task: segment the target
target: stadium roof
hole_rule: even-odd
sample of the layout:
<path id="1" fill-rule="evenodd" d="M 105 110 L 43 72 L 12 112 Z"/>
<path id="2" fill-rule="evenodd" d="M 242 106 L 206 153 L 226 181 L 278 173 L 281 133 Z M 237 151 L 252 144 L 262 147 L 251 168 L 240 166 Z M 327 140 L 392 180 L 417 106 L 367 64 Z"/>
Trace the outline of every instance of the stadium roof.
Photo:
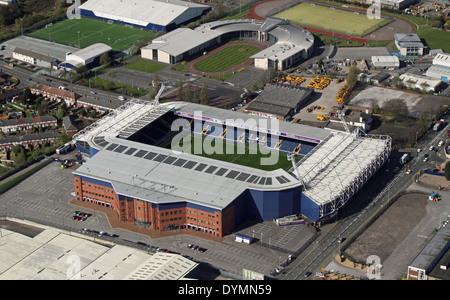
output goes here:
<path id="1" fill-rule="evenodd" d="M 110 182 L 118 194 L 144 200 L 150 199 L 155 202 L 162 204 L 166 203 L 187 202 L 196 203 L 216 209 L 222 209 L 226 207 L 248 188 L 259 190 L 275 190 L 299 185 L 299 183 L 292 175 L 281 169 L 269 172 L 253 168 L 187 153 L 182 153 L 159 147 L 117 138 L 115 134 L 104 133 L 96 138 L 105 140 L 99 143 L 105 144 L 105 148 L 96 154 L 86 163 L 73 172 L 75 175 L 84 176 Z"/>
<path id="2" fill-rule="evenodd" d="M 351 189 L 357 189 L 371 176 L 364 175 L 377 165 L 379 159 L 383 157 L 390 148 L 391 139 L 387 136 L 361 136 L 355 133 L 349 134 L 344 133 L 332 135 L 306 155 L 298 166 L 298 172 L 305 189 L 303 194 L 307 196 L 312 200 L 321 205 L 332 202 L 340 198 Z"/>
<path id="3" fill-rule="evenodd" d="M 95 0 L 88 0 L 87 2 L 80 6 L 80 9 L 87 10 L 94 12 L 97 17 L 118 20 L 125 22 L 142 26 L 146 26 L 150 23 L 166 26 L 174 21 L 178 17 L 190 9 L 194 8 L 204 10 L 209 9 L 209 6 L 180 0 Z"/>

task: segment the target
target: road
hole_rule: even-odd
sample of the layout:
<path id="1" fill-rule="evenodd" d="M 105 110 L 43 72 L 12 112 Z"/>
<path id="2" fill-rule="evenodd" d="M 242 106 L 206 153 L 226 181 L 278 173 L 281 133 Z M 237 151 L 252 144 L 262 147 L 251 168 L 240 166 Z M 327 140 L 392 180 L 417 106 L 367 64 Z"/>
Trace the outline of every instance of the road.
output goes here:
<path id="1" fill-rule="evenodd" d="M 425 168 L 429 168 L 441 163 L 445 160 L 440 155 L 428 150 L 430 146 L 436 147 L 440 139 L 445 141 L 446 135 L 446 131 L 450 129 L 450 123 L 446 127 L 437 132 L 429 131 L 418 144 L 417 148 L 425 149 L 416 155 L 418 153 L 411 153 L 414 155 L 409 163 L 411 174 L 406 174 L 403 169 L 392 177 L 388 171 L 386 175 L 381 174 L 385 171 L 386 166 L 382 166 L 376 176 L 385 177 L 385 180 L 376 180 L 367 185 L 356 195 L 352 201 L 363 204 L 354 207 L 353 211 L 337 223 L 333 229 L 318 243 L 312 245 L 307 253 L 297 259 L 287 271 L 286 269 L 281 279 L 286 280 L 294 280 L 311 279 L 303 275 L 308 272 L 314 273 L 327 266 L 338 252 L 340 248 L 339 237 L 345 237 L 344 243 L 361 230 L 367 222 L 371 220 L 388 200 L 393 197 L 398 193 L 406 189 L 407 186 L 413 182 L 414 175 L 420 170 Z M 369 200 L 369 204 L 359 211 L 356 211 Z M 430 158 L 428 162 L 423 161 L 425 154 Z M 401 266 L 405 268 L 403 272 L 406 270 L 407 266 Z M 403 270 L 395 270 L 399 273 Z M 448 115 L 446 118 L 448 122 Z"/>

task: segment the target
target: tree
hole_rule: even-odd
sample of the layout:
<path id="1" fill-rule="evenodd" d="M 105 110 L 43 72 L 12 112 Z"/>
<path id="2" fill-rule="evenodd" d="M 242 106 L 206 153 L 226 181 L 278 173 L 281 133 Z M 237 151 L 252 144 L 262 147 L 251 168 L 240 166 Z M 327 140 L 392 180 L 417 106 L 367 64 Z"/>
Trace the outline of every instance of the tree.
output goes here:
<path id="1" fill-rule="evenodd" d="M 108 66 L 111 64 L 111 57 L 110 59 L 109 53 L 105 53 L 101 55 L 99 63 L 101 64 L 99 65 L 103 65 Z"/>
<path id="2" fill-rule="evenodd" d="M 183 99 L 183 83 L 180 79 L 178 82 L 177 89 L 177 93 L 176 97 L 177 101 L 182 101 Z"/>
<path id="3" fill-rule="evenodd" d="M 406 103 L 404 99 L 391 99 L 387 101 L 383 105 L 382 109 L 383 113 L 399 118 L 403 118 L 408 116 L 408 109 Z"/>
<path id="4" fill-rule="evenodd" d="M 445 174 L 445 178 L 448 180 L 450 180 L 450 162 L 447 162 L 445 166 L 445 170 L 444 168 Z"/>
<path id="5" fill-rule="evenodd" d="M 206 80 L 204 80 L 203 83 L 202 87 L 200 91 L 199 99 L 199 103 L 204 105 L 208 105 L 210 96 L 209 89 Z"/>
<path id="6" fill-rule="evenodd" d="M 67 112 L 67 106 L 64 100 L 59 106 L 56 114 L 56 117 L 61 120 L 66 114 Z"/>

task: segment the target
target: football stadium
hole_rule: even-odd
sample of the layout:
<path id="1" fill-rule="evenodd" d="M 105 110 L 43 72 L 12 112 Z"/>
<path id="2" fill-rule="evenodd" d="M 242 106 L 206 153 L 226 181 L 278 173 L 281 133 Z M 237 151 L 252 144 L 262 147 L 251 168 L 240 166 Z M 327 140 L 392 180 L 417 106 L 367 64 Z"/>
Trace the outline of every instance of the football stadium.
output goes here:
<path id="1" fill-rule="evenodd" d="M 367 135 L 360 131 L 334 131 L 186 102 L 174 102 L 161 104 L 142 100 L 133 99 L 122 106 L 73 136 L 78 149 L 86 158 L 86 162 L 74 171 L 75 197 L 77 201 L 95 204 L 109 208 L 115 212 L 119 220 L 161 232 L 182 229 L 184 234 L 193 231 L 205 237 L 224 237 L 248 220 L 269 221 L 290 215 L 299 215 L 313 222 L 325 220 L 336 213 L 389 158 L 392 139 L 388 136 Z"/>

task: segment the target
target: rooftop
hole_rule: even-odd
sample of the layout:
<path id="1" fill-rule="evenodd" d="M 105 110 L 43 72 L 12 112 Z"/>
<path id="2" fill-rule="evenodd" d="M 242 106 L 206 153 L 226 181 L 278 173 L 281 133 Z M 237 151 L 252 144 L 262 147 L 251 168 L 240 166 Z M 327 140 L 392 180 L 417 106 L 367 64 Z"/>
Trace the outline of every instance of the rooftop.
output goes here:
<path id="1" fill-rule="evenodd" d="M 171 23 L 184 12 L 193 8 L 207 10 L 210 6 L 179 0 L 89 0 L 80 6 L 80 9 L 93 11 L 97 17 L 102 17 L 110 19 L 120 19 L 121 21 L 146 27 L 150 23 L 166 26 Z"/>
<path id="2" fill-rule="evenodd" d="M 305 88 L 286 85 L 281 85 L 267 84 L 263 92 L 247 106 L 246 110 L 251 110 L 266 113 L 274 114 L 280 116 L 286 116 L 291 110 L 296 108 L 300 103 L 309 98 L 313 91 L 312 89 Z"/>
<path id="3" fill-rule="evenodd" d="M 313 45 L 315 39 L 311 33 L 300 27 L 289 24 L 286 20 L 281 21 L 277 18 L 275 23 L 273 18 L 269 18 L 265 21 L 246 19 L 219 21 L 212 22 L 201 25 L 195 29 L 179 28 L 152 40 L 152 43 L 144 47 L 144 49 L 158 49 L 176 57 L 209 41 L 215 39 L 224 34 L 239 31 L 268 31 L 277 38 L 277 43 L 252 56 L 252 58 L 267 58 L 276 56 L 280 61 Z"/>
<path id="4" fill-rule="evenodd" d="M 195 268 L 198 264 L 177 254 L 163 253 L 152 254 L 135 248 L 112 244 L 101 244 L 83 238 L 75 233 L 69 235 L 50 229 L 45 229 L 34 237 L 30 237 L 1 228 L 2 233 L 0 239 L 1 244 L 0 251 L 0 280 L 68 280 L 72 279 L 95 280 L 114 280 L 131 279 L 154 280 L 158 279 L 175 280 L 183 279 L 187 274 Z M 80 270 L 70 269 L 70 263 L 76 264 L 76 258 L 80 263 Z"/>

